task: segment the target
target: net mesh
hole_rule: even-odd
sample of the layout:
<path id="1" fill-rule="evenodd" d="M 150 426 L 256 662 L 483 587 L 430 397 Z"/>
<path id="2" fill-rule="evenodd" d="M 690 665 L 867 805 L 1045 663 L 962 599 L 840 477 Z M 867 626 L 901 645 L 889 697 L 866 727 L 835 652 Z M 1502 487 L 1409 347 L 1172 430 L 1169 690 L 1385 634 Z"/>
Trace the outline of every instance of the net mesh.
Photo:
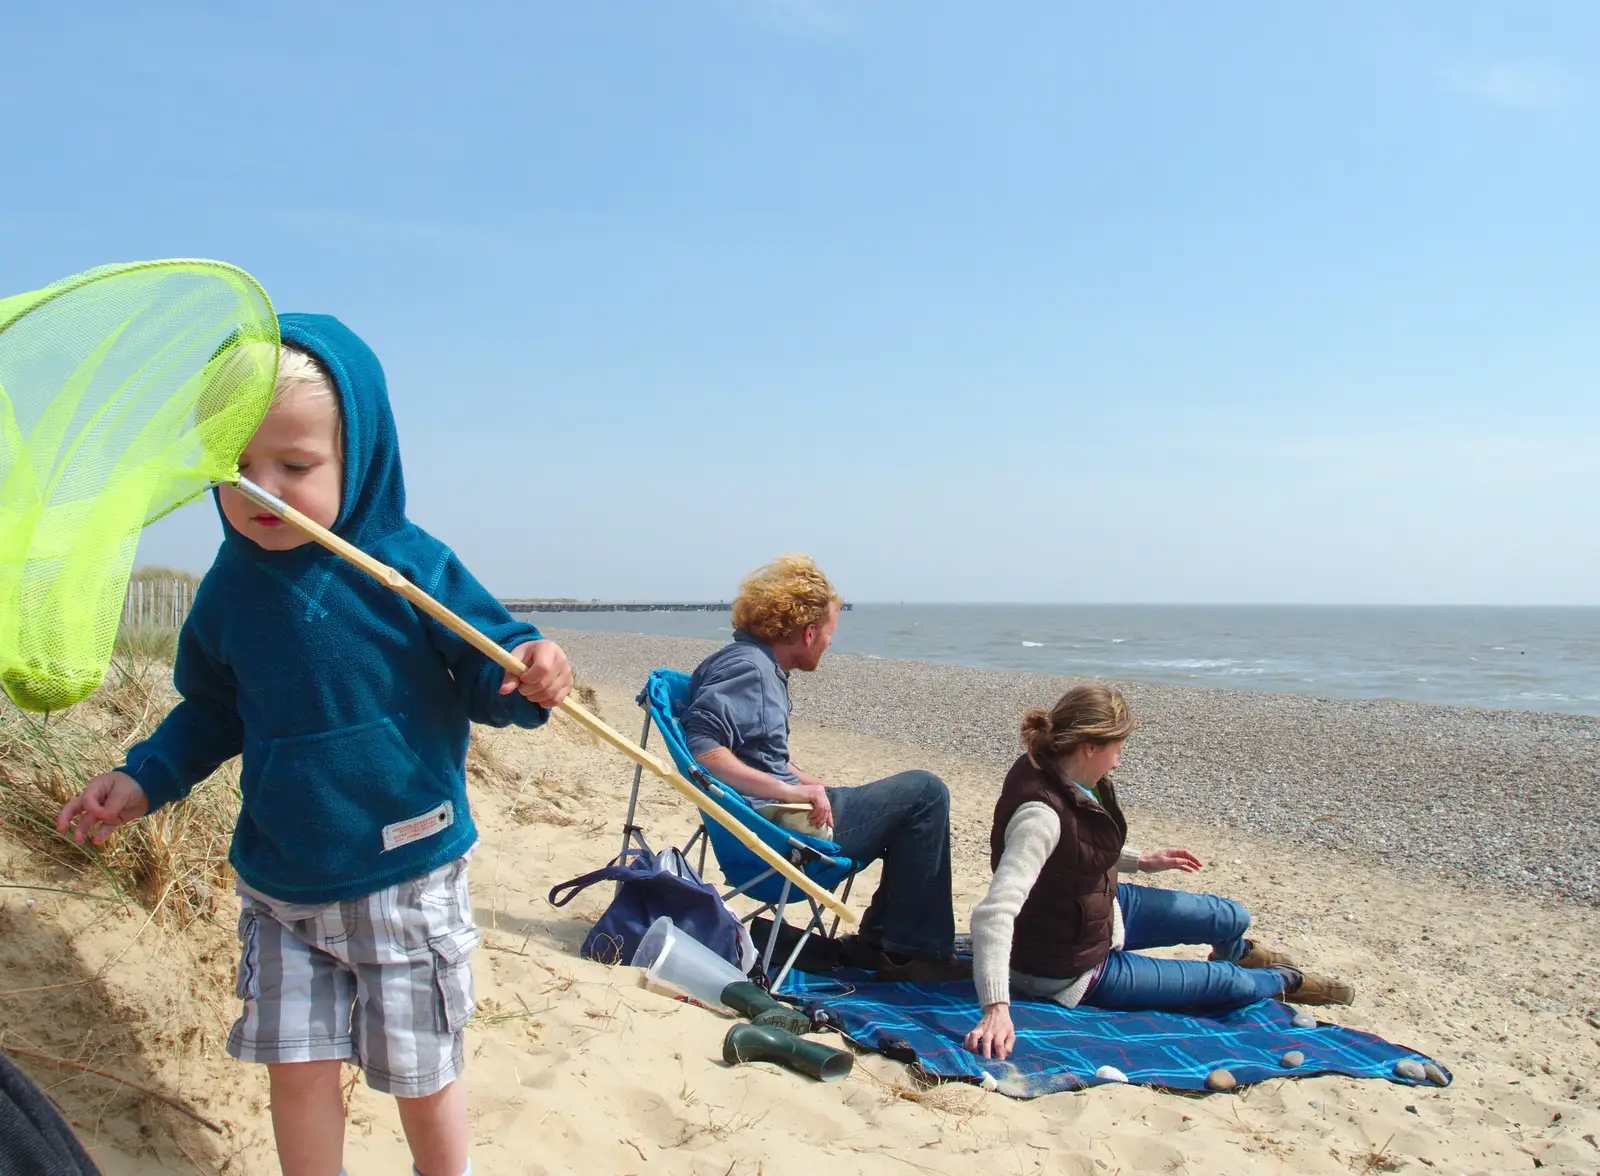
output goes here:
<path id="1" fill-rule="evenodd" d="M 71 277 L 40 291 L 0 299 L 0 681 L 14 703 L 36 712 L 60 709 L 85 699 L 100 683 L 111 658 L 140 529 L 218 482 L 238 479 L 237 458 L 270 406 L 278 359 L 277 322 L 266 294 L 246 272 L 212 261 L 164 261 L 104 267 Z"/>

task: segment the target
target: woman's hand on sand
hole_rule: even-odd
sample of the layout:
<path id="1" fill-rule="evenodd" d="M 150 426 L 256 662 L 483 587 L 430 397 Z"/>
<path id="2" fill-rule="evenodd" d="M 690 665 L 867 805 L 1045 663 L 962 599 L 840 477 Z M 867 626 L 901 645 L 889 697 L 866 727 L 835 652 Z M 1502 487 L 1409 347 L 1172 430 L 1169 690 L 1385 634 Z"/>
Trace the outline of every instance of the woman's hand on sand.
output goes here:
<path id="1" fill-rule="evenodd" d="M 831 827 L 833 823 L 831 807 L 825 786 L 819 783 L 795 785 L 793 794 L 795 803 L 809 803 L 811 807 L 811 825 L 821 828 Z"/>
<path id="2" fill-rule="evenodd" d="M 1174 869 L 1186 872 L 1196 872 L 1203 868 L 1202 862 L 1191 851 L 1181 848 L 1167 848 L 1143 854 L 1139 860 L 1139 868 L 1141 872 L 1158 872 Z"/>
<path id="3" fill-rule="evenodd" d="M 1015 1047 L 1015 1032 L 1009 1013 L 1009 1003 L 1000 1002 L 986 1006 L 980 1023 L 965 1037 L 965 1045 L 968 1050 L 985 1058 L 1006 1059 Z"/>
<path id="4" fill-rule="evenodd" d="M 149 809 L 148 799 L 142 788 L 131 776 L 115 771 L 94 777 L 82 791 L 63 807 L 56 822 L 58 833 L 71 836 L 80 846 L 90 836 L 96 845 L 103 844 L 117 828 L 146 814 Z"/>
<path id="5" fill-rule="evenodd" d="M 515 691 L 538 705 L 551 708 L 560 704 L 570 693 L 573 685 L 572 670 L 564 651 L 552 641 L 542 639 L 517 646 L 510 652 L 527 666 L 520 676 L 507 671 L 500 687 L 500 695 L 507 695 Z"/>

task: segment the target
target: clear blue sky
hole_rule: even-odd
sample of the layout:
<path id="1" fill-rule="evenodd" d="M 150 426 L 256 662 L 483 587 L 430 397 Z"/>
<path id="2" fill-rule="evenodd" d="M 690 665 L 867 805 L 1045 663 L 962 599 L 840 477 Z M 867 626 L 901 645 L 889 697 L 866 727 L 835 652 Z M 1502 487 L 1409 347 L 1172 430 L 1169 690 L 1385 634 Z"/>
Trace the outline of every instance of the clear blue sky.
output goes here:
<path id="1" fill-rule="evenodd" d="M 96 263 L 164 256 L 217 256 L 253 271 L 281 309 L 335 312 L 370 341 L 386 364 L 403 443 L 412 514 L 500 593 L 649 598 L 726 597 L 744 570 L 783 550 L 808 550 L 855 600 L 1600 603 L 1600 4 L 1572 3 L 853 3 L 848 0 L 638 0 L 633 3 L 12 5 L 4 21 L 0 292 L 19 292 Z M 150 530 L 140 560 L 206 566 L 217 524 L 201 504 Z"/>

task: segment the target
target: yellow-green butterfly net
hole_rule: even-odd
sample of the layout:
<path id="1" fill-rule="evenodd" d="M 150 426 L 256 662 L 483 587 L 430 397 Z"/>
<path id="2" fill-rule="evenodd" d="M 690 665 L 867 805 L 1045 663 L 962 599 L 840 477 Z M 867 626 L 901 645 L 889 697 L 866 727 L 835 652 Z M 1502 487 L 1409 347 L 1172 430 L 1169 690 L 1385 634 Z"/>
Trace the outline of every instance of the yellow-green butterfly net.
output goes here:
<path id="1" fill-rule="evenodd" d="M 217 262 L 165 261 L 101 267 L 32 293 L 0 299 L 0 681 L 13 702 L 31 711 L 57 710 L 83 700 L 100 684 L 112 654 L 140 528 L 217 483 L 238 479 L 237 458 L 270 406 L 278 359 L 277 321 L 267 296 L 247 273 Z"/>

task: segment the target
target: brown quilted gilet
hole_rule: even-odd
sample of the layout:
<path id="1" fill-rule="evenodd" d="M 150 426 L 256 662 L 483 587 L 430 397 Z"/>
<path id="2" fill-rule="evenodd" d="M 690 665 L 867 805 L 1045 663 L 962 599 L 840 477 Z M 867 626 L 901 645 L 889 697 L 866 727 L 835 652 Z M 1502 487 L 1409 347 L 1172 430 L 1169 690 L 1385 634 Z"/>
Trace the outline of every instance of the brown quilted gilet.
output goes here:
<path id="1" fill-rule="evenodd" d="M 1043 978 L 1064 979 L 1076 977 L 1096 967 L 1110 951 L 1117 880 L 1116 864 L 1126 839 L 1126 824 L 1109 777 L 1098 785 L 1105 807 L 1093 803 L 1054 767 L 1038 769 L 1025 754 L 1011 766 L 996 805 L 991 833 L 991 869 L 999 867 L 1007 825 L 1021 804 L 1038 801 L 1050 805 L 1062 822 L 1059 845 L 1046 862 L 1015 923 L 1010 963 L 1015 970 Z"/>

